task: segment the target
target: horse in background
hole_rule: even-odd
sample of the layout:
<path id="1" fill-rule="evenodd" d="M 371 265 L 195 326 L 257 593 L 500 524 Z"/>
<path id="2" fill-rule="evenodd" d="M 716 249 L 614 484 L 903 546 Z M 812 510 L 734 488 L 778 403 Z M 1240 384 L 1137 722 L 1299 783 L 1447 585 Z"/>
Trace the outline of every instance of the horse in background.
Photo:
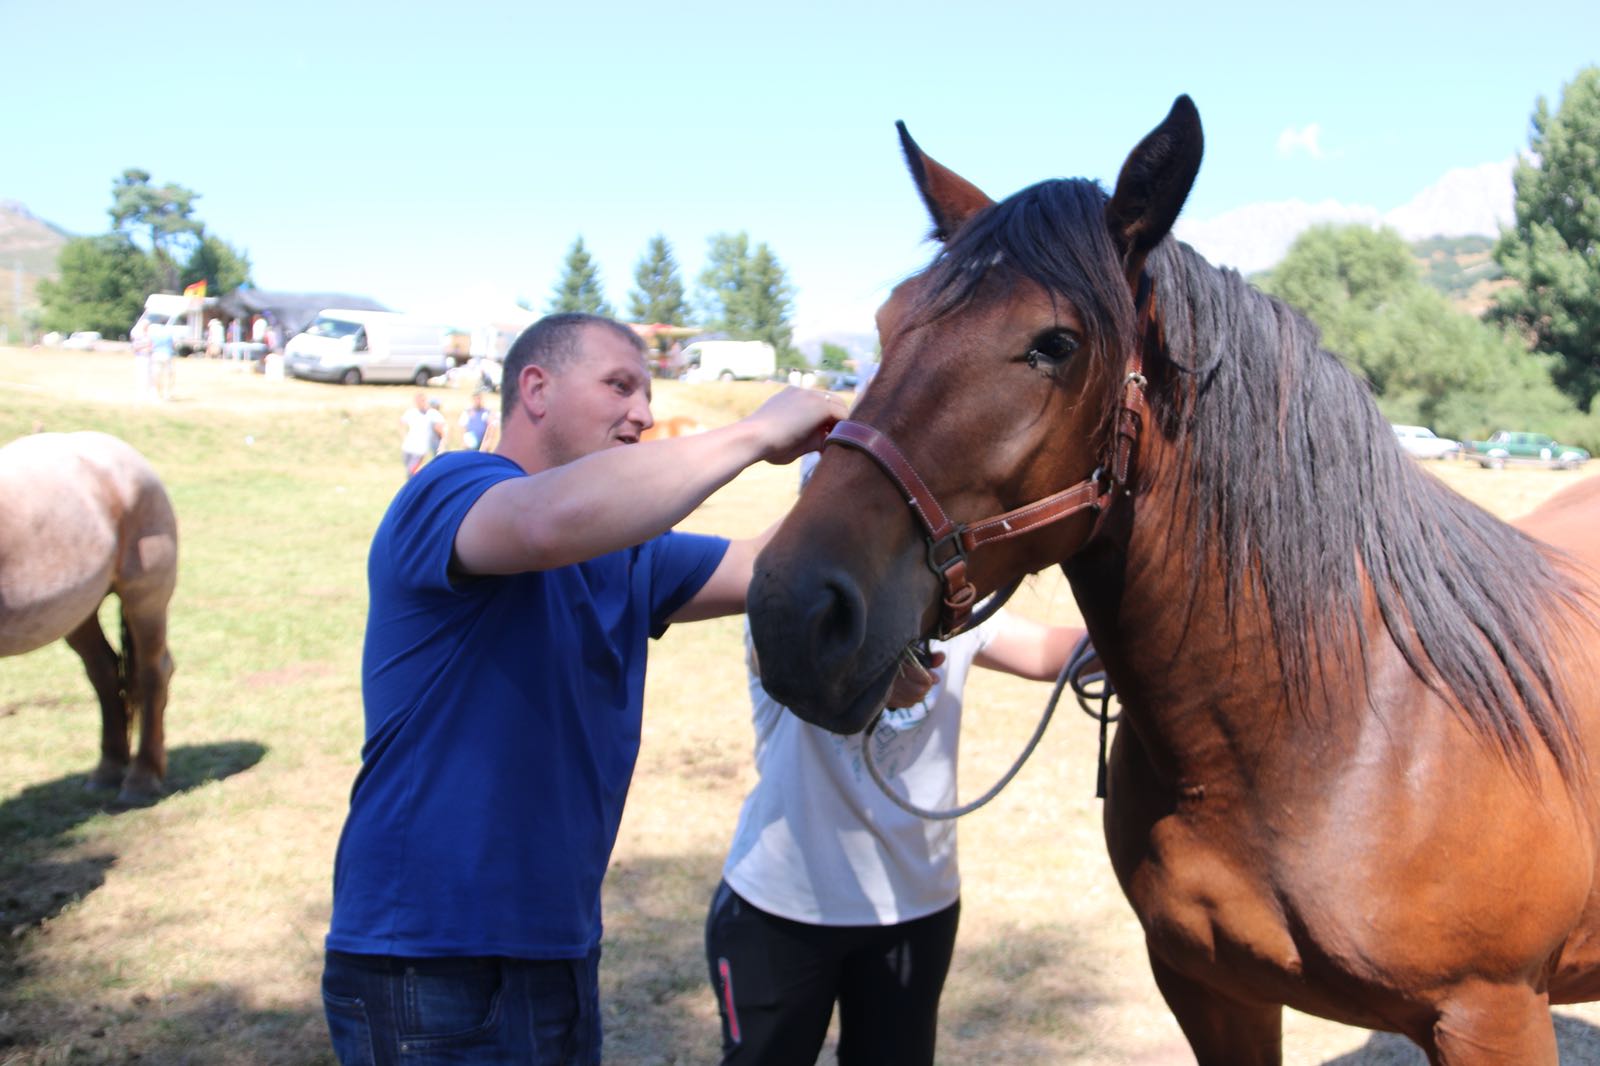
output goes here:
<path id="1" fill-rule="evenodd" d="M 82 660 L 101 707 L 101 755 L 87 785 L 95 789 L 118 789 L 120 803 L 146 802 L 161 795 L 166 769 L 163 722 L 173 664 L 167 645 L 167 613 L 177 577 L 177 523 L 169 497 L 148 461 L 124 441 L 99 432 L 40 433 L 22 437 L 0 448 L 0 584 L 0 657 L 26 653 L 63 638 Z M 99 606 L 111 592 L 121 601 L 121 652 L 114 651 L 98 621 Z M 130 754 L 130 732 L 135 715 L 140 733 L 137 754 Z"/>
<path id="2" fill-rule="evenodd" d="M 1194 104 L 1180 96 L 1166 119 L 1131 152 L 1110 195 L 1090 180 L 1045 181 L 998 203 L 921 152 L 901 126 L 904 154 L 942 245 L 929 268 L 900 284 L 879 312 L 882 369 L 848 421 L 835 428 L 810 484 L 759 558 L 748 598 L 764 687 L 804 719 L 841 733 L 862 730 L 878 711 L 902 656 L 919 640 L 959 628 L 977 597 L 1047 565 L 1062 564 L 1123 711 L 1109 758 L 1104 827 L 1113 869 L 1143 928 L 1155 980 L 1202 1066 L 1274 1066 L 1282 1061 L 1282 1006 L 1412 1039 L 1436 1066 L 1557 1062 L 1550 1004 L 1600 999 L 1600 823 L 1600 586 L 1590 569 L 1600 492 L 1566 494 L 1525 521 L 1572 552 L 1545 544 L 1469 503 L 1404 455 L 1367 391 L 1296 312 L 1168 237 L 1200 167 L 1202 132 Z"/>
<path id="3" fill-rule="evenodd" d="M 640 433 L 640 440 L 644 441 L 675 438 L 695 434 L 704 431 L 704 426 L 697 420 L 688 416 L 679 415 L 658 420 Z"/>

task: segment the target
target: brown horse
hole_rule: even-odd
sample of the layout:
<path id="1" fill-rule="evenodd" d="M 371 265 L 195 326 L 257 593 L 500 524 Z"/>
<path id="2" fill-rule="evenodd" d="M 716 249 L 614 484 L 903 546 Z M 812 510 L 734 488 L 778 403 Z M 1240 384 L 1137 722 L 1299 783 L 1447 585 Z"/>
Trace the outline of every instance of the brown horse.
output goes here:
<path id="1" fill-rule="evenodd" d="M 1280 1063 L 1283 1005 L 1362 1027 L 1400 1032 L 1447 1065 L 1557 1062 L 1549 1004 L 1600 998 L 1600 825 L 1591 757 L 1600 738 L 1600 590 L 1582 564 L 1467 503 L 1403 454 L 1365 389 L 1295 312 L 1167 237 L 1199 169 L 1202 130 L 1192 102 L 1186 96 L 1127 159 L 1111 196 L 1088 180 L 1044 181 L 998 204 L 901 138 L 942 247 L 929 267 L 900 285 L 878 314 L 883 367 L 849 422 L 837 428 L 807 490 L 758 561 L 749 610 L 766 689 L 805 719 L 843 733 L 867 725 L 909 643 L 960 623 L 975 596 L 1059 561 L 1123 705 L 1110 760 L 1105 827 L 1113 867 L 1145 931 L 1153 974 L 1202 1066 Z M 1590 540 L 1600 509 L 1583 501 Z"/>
<path id="2" fill-rule="evenodd" d="M 102 720 L 101 757 L 87 784 L 96 789 L 119 789 L 122 802 L 144 802 L 161 794 L 166 768 L 163 721 L 173 663 L 167 647 L 167 612 L 177 575 L 177 523 L 169 498 L 151 466 L 135 449 L 113 436 L 92 432 L 38 434 L 20 438 L 0 449 L 0 653 L 0 657 L 21 654 L 63 638 L 82 660 L 99 700 Z M 121 656 L 113 650 L 98 622 L 98 607 L 111 591 L 119 596 L 122 623 Z M 139 721 L 139 747 L 130 764 L 130 729 L 135 711 Z"/>

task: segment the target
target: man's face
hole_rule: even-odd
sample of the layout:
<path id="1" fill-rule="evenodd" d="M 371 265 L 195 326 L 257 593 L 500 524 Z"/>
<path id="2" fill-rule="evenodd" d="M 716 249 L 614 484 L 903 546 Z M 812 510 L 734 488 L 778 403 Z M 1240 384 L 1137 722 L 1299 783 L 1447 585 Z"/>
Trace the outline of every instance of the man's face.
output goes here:
<path id="1" fill-rule="evenodd" d="M 654 423 L 650 410 L 651 386 L 641 353 L 625 339 L 602 327 L 586 327 L 581 336 L 581 352 L 563 369 L 550 376 L 547 386 L 546 434 L 553 458 L 559 463 L 569 462 L 605 448 L 638 442 L 640 433 Z"/>

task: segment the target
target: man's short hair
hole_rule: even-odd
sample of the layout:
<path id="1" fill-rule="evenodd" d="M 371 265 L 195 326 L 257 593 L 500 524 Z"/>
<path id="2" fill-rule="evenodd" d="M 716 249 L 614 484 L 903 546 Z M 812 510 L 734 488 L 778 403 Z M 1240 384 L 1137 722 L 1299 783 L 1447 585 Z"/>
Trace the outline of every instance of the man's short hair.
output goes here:
<path id="1" fill-rule="evenodd" d="M 537 365 L 553 373 L 561 373 L 581 354 L 583 332 L 589 328 L 609 330 L 632 345 L 643 357 L 645 346 L 643 339 L 629 327 L 604 316 L 582 312 L 563 312 L 546 316 L 525 329 L 514 342 L 504 358 L 502 370 L 502 418 L 509 417 L 516 404 L 517 384 L 522 369 L 529 364 Z"/>

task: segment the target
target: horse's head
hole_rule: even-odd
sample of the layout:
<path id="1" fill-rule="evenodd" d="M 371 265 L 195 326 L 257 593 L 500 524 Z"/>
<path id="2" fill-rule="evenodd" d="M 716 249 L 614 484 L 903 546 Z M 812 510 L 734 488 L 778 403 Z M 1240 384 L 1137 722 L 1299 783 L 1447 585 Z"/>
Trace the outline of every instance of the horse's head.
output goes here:
<path id="1" fill-rule="evenodd" d="M 1165 120 L 1132 151 L 1109 198 L 1092 181 L 1045 181 L 996 204 L 970 183 L 926 156 L 900 126 L 903 151 L 943 247 L 928 268 L 899 285 L 878 313 L 883 367 L 821 461 L 799 502 L 759 559 L 749 596 L 750 619 L 765 688 L 804 719 L 840 733 L 862 730 L 881 706 L 907 645 L 958 622 L 972 598 L 1072 556 L 1085 544 L 1128 467 L 1127 442 L 1136 441 L 1139 397 L 1127 382 L 1142 347 L 1155 342 L 1144 260 L 1168 233 L 1194 180 L 1201 154 L 1201 129 L 1194 105 L 1180 96 Z"/>

